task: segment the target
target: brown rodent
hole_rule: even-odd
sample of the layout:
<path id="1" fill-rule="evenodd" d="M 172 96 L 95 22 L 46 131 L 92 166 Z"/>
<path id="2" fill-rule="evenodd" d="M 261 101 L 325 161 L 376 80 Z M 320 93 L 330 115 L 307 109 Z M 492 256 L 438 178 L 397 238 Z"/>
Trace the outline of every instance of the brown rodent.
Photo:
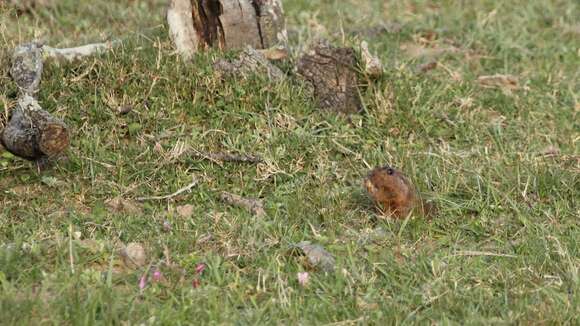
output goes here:
<path id="1" fill-rule="evenodd" d="M 434 208 L 433 204 L 425 201 L 415 189 L 413 185 L 406 176 L 399 171 L 389 166 L 374 168 L 364 180 L 364 186 L 381 211 L 385 216 L 402 219 L 407 217 L 411 212 L 429 217 L 434 213 Z"/>

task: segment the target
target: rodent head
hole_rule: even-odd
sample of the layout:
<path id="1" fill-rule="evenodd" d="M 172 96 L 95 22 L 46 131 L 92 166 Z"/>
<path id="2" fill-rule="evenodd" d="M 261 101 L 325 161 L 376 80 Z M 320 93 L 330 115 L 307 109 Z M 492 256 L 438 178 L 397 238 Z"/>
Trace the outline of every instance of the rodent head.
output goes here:
<path id="1" fill-rule="evenodd" d="M 434 214 L 435 210 L 431 203 L 426 203 L 416 191 L 413 185 L 405 175 L 396 169 L 390 166 L 384 166 L 373 169 L 364 180 L 364 186 L 381 211 L 384 215 L 399 218 L 406 218 L 412 212 L 414 208 L 418 208 L 418 212 L 424 215 Z"/>
<path id="2" fill-rule="evenodd" d="M 396 169 L 390 166 L 374 168 L 369 174 L 364 183 L 365 187 L 370 194 L 374 196 L 381 197 L 384 199 L 405 196 L 407 196 L 412 193 L 411 185 L 404 175 Z"/>

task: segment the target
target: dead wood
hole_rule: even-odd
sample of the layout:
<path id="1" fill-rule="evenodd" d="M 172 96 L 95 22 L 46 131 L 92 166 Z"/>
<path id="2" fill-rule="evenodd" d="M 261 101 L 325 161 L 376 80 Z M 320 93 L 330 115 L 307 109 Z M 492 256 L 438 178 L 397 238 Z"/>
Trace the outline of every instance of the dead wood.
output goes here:
<path id="1" fill-rule="evenodd" d="M 258 199 L 249 198 L 245 198 L 238 195 L 227 192 L 222 192 L 220 195 L 220 199 L 224 202 L 231 205 L 243 208 L 251 212 L 254 216 L 258 217 L 262 217 L 266 215 L 265 211 L 263 206 L 264 206 L 262 201 Z"/>
<path id="2" fill-rule="evenodd" d="M 284 13 L 281 0 L 254 0 L 253 4 L 256 9 L 258 24 L 260 32 L 262 47 L 265 49 L 279 43 L 285 43 L 287 39 L 285 24 Z"/>
<path id="3" fill-rule="evenodd" d="M 16 83 L 20 92 L 34 97 L 39 93 L 41 77 L 43 69 L 42 52 L 42 46 L 37 43 L 28 43 L 15 48 L 12 58 L 12 65 L 10 69 L 10 74 L 12 78 Z"/>
<path id="4" fill-rule="evenodd" d="M 379 58 L 371 53 L 368 47 L 368 43 L 366 41 L 362 41 L 360 45 L 361 51 L 361 58 L 364 65 L 364 71 L 367 76 L 371 78 L 377 78 L 381 76 L 383 72 L 383 67 L 382 63 Z"/>
<path id="5" fill-rule="evenodd" d="M 115 46 L 121 43 L 118 39 L 114 41 L 100 43 L 88 44 L 81 46 L 70 48 L 54 48 L 46 45 L 42 47 L 43 55 L 47 58 L 51 58 L 55 59 L 59 61 L 72 61 L 104 52 L 111 49 Z"/>
<path id="6" fill-rule="evenodd" d="M 69 138 L 67 128 L 63 121 L 54 117 L 40 107 L 35 99 L 28 95 L 24 95 L 19 101 L 16 108 L 13 112 L 10 120 L 4 129 L 1 135 L 0 140 L 5 148 L 10 152 L 17 156 L 31 160 L 38 160 L 44 157 L 54 157 L 65 150 L 69 144 Z"/>
<path id="7" fill-rule="evenodd" d="M 268 61 L 264 54 L 248 46 L 239 56 L 239 58 L 235 60 L 230 60 L 220 59 L 215 62 L 213 66 L 215 71 L 220 74 L 226 76 L 233 76 L 246 77 L 252 74 L 259 73 L 267 75 L 270 79 L 270 80 L 277 81 L 284 79 L 285 75 L 280 69 Z"/>
<path id="8" fill-rule="evenodd" d="M 190 58 L 198 49 L 199 39 L 193 28 L 192 4 L 190 0 L 170 0 L 167 15 L 167 20 L 171 38 L 178 52 L 185 58 Z"/>
<path id="9" fill-rule="evenodd" d="M 199 181 L 197 178 L 193 177 L 193 179 L 191 183 L 186 186 L 182 188 L 181 188 L 173 193 L 166 195 L 158 196 L 142 197 L 136 198 L 136 201 L 143 202 L 143 201 L 156 200 L 164 200 L 171 199 L 180 195 L 190 190 L 196 186 L 198 185 Z"/>
<path id="10" fill-rule="evenodd" d="M 43 67 L 42 56 L 42 46 L 36 43 L 29 43 L 18 47 L 14 50 L 10 72 L 12 78 L 18 86 L 20 94 L 17 105 L 4 129 L 0 133 L 0 141 L 7 150 L 17 156 L 31 160 L 39 161 L 56 156 L 67 148 L 69 144 L 68 130 L 64 122 L 42 109 L 35 98 L 39 91 Z"/>
<path id="11" fill-rule="evenodd" d="M 70 61 L 95 54 L 111 48 L 116 42 L 90 44 L 78 47 L 65 49 L 58 49 L 32 42 L 16 47 L 13 53 L 10 75 L 19 88 L 19 97 L 16 108 L 13 109 L 10 119 L 0 133 L 0 143 L 10 152 L 19 157 L 40 162 L 44 165 L 48 164 L 47 159 L 53 158 L 65 151 L 69 144 L 69 135 L 67 127 L 64 122 L 42 109 L 36 99 L 39 92 L 43 69 L 43 58 L 51 58 L 61 61 Z"/>
<path id="12" fill-rule="evenodd" d="M 217 162 L 234 162 L 255 164 L 263 162 L 263 160 L 261 157 L 253 155 L 237 154 L 228 153 L 206 152 L 202 152 L 191 150 L 188 154 L 199 158 Z"/>
<path id="13" fill-rule="evenodd" d="M 218 48 L 223 50 L 240 49 L 250 46 L 257 49 L 269 48 L 277 44 L 286 42 L 286 30 L 281 0 L 170 0 L 167 15 L 170 35 L 177 50 L 183 57 L 190 58 L 194 53 L 211 48 Z"/>
<path id="14" fill-rule="evenodd" d="M 362 107 L 357 87 L 358 79 L 356 70 L 356 60 L 355 51 L 351 48 L 337 48 L 332 46 L 325 41 L 321 41 L 314 46 L 310 52 L 302 56 L 299 61 L 297 67 L 298 72 L 313 88 L 316 99 L 320 108 L 331 110 L 343 113 L 354 113 L 360 111 Z"/>

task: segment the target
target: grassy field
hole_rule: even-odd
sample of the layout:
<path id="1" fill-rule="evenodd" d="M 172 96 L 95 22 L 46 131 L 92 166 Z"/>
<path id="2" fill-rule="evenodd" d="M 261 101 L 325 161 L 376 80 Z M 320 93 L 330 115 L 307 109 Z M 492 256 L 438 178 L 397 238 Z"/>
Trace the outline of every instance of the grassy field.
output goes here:
<path id="1" fill-rule="evenodd" d="M 294 75 L 292 62 L 280 64 L 290 76 L 284 82 L 272 83 L 259 74 L 246 79 L 216 80 L 210 64 L 220 53 L 206 53 L 185 64 L 173 52 L 164 23 L 164 1 L 63 0 L 19 17 L 8 6 L 0 4 L 0 113 L 5 119 L 16 98 L 16 89 L 8 74 L 10 49 L 37 37 L 52 46 L 71 46 L 121 37 L 124 45 L 109 53 L 72 64 L 46 64 L 40 100 L 44 108 L 65 120 L 72 130 L 72 148 L 52 169 L 39 173 L 34 164 L 14 157 L 0 149 L 0 324 L 330 324 L 335 325 L 399 323 L 540 324 L 579 324 L 580 309 L 580 232 L 579 221 L 580 3 L 570 0 L 467 1 L 289 0 L 285 3 L 293 61 L 307 43 L 322 35 L 337 44 L 357 47 L 363 39 L 381 56 L 387 73 L 378 81 L 363 80 L 360 89 L 365 111 L 349 118 L 318 110 L 307 89 Z M 379 219 L 360 183 L 371 167 L 386 164 L 397 166 L 440 206 L 438 216 L 431 221 L 420 218 L 398 221 Z M 137 241 L 146 248 L 151 267 L 157 266 L 163 274 L 161 282 L 150 279 L 142 290 L 138 284 L 148 268 L 134 269 L 124 266 L 117 255 L 120 244 Z M 336 258 L 336 272 L 329 275 L 309 268 L 289 248 L 300 240 L 321 244 Z M 202 152 L 228 152 L 256 154 L 265 158 L 263 164 L 218 163 L 179 153 L 184 145 Z M 267 217 L 259 218 L 219 201 L 219 192 L 223 190 L 265 200 Z M 169 194 L 189 184 L 194 177 L 200 182 L 192 191 L 168 200 L 132 204 L 135 197 Z M 519 78 L 516 86 L 482 87 L 477 77 L 508 73 Z M 111 207 L 106 202 L 119 196 L 128 205 L 123 209 Z M 297 272 L 310 271 L 309 285 L 299 285 Z M 420 74 L 421 64 L 438 61 L 438 68 Z M 116 113 L 119 106 L 132 105 L 133 111 L 123 116 Z M 202 262 L 207 268 L 199 275 L 195 270 Z"/>

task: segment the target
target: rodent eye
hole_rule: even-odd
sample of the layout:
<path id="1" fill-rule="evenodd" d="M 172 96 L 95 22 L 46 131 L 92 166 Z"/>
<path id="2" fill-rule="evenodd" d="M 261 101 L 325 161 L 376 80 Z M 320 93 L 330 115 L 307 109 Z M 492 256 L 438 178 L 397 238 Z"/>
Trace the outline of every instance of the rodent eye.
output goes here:
<path id="1" fill-rule="evenodd" d="M 394 169 L 390 168 L 387 168 L 386 171 L 388 175 L 393 175 L 394 173 Z"/>

